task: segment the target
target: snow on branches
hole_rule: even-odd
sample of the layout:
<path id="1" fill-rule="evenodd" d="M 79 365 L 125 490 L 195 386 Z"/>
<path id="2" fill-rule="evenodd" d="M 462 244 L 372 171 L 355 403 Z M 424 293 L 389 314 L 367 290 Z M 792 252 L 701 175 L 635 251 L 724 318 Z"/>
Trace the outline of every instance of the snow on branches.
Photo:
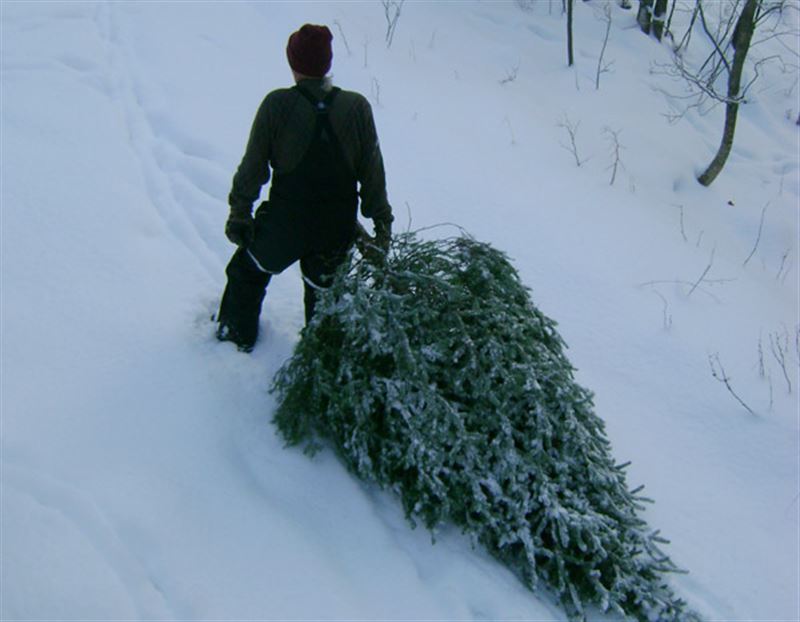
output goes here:
<path id="1" fill-rule="evenodd" d="M 413 233 L 396 236 L 386 261 L 371 263 L 355 254 L 322 297 L 291 358 L 275 376 L 273 388 L 279 399 L 275 420 L 288 444 L 304 444 L 311 453 L 328 443 L 357 476 L 398 492 L 411 524 L 420 521 L 431 530 L 446 522 L 455 524 L 510 568 L 532 589 L 540 585 L 555 592 L 571 618 L 583 618 L 588 605 L 639 619 L 684 620 L 694 618 L 665 582 L 665 573 L 678 570 L 658 546 L 663 542 L 637 514 L 647 499 L 627 487 L 623 465 L 614 464 L 602 420 L 593 413 L 592 393 L 577 384 L 554 322 L 537 309 L 505 254 L 468 236 L 425 242 Z"/>

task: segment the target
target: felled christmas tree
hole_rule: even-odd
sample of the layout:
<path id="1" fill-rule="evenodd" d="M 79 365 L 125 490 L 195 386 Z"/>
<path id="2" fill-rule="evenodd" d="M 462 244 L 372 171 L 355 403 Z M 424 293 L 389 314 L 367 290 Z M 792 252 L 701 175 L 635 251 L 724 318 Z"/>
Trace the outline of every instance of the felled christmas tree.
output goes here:
<path id="1" fill-rule="evenodd" d="M 311 452 L 324 443 L 330 444 L 359 478 L 396 490 L 413 525 L 419 519 L 431 530 L 448 521 L 455 524 L 513 570 L 532 590 L 542 582 L 556 593 L 571 618 L 582 618 L 586 604 L 640 619 L 683 620 L 694 617 L 666 584 L 664 574 L 677 569 L 658 547 L 660 540 L 637 515 L 644 500 L 627 487 L 623 467 L 614 463 L 602 421 L 593 412 L 592 394 L 577 384 L 554 322 L 537 309 L 505 254 L 468 236 L 428 242 L 413 234 L 398 235 L 385 262 L 370 263 L 355 255 L 318 303 L 313 321 L 304 331 L 292 357 L 276 375 L 273 388 L 280 400 L 275 419 L 288 444 L 304 443 Z"/>

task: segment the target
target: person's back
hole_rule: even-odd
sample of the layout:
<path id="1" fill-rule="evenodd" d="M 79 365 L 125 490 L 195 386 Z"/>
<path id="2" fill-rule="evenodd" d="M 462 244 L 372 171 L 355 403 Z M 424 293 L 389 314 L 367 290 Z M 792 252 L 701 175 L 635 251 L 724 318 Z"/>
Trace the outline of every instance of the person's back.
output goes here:
<path id="1" fill-rule="evenodd" d="M 243 351 L 252 349 L 258 334 L 258 319 L 265 290 L 272 274 L 276 274 L 300 259 L 305 288 L 306 322 L 311 318 L 316 297 L 315 290 L 325 287 L 332 273 L 344 259 L 355 238 L 359 195 L 362 214 L 374 220 L 377 239 L 388 247 L 392 218 L 385 187 L 385 173 L 370 105 L 362 95 L 333 87 L 325 77 L 332 59 L 331 34 L 327 27 L 306 25 L 290 37 L 286 53 L 296 81 L 295 87 L 278 89 L 268 94 L 257 111 L 244 157 L 236 173 L 229 199 L 231 210 L 225 233 L 239 248 L 226 269 L 228 281 L 219 312 L 218 339 L 234 341 Z M 271 176 L 270 200 L 262 204 L 252 219 L 252 205 Z"/>

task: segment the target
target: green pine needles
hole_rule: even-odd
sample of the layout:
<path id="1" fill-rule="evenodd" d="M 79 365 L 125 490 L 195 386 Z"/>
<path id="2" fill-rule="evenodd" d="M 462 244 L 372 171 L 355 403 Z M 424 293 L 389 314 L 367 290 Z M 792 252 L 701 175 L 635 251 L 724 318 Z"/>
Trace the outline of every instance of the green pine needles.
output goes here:
<path id="1" fill-rule="evenodd" d="M 304 444 L 310 452 L 329 442 L 357 476 L 398 492 L 412 525 L 418 520 L 430 529 L 452 521 L 514 571 L 532 589 L 542 584 L 555 592 L 571 618 L 585 618 L 587 605 L 643 620 L 683 620 L 696 618 L 666 584 L 664 574 L 678 570 L 657 546 L 663 541 L 636 515 L 646 500 L 627 488 L 622 465 L 614 464 L 602 420 L 593 413 L 592 394 L 576 383 L 555 323 L 536 308 L 505 254 L 467 236 L 428 242 L 409 232 L 395 237 L 388 259 L 377 266 L 354 255 L 319 301 L 313 322 L 305 329 L 292 357 L 276 375 L 273 388 L 280 402 L 274 419 L 288 444 Z"/>

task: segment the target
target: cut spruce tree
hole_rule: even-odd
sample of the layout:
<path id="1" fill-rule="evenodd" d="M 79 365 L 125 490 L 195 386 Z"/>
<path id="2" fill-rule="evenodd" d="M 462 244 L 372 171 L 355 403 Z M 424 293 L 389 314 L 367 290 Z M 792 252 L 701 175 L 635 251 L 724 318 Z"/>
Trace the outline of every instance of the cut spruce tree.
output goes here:
<path id="1" fill-rule="evenodd" d="M 515 572 L 532 590 L 540 585 L 555 592 L 571 619 L 584 618 L 588 606 L 642 620 L 683 620 L 696 618 L 667 585 L 666 574 L 678 570 L 658 546 L 663 542 L 637 514 L 646 500 L 627 486 L 623 466 L 614 463 L 602 420 L 594 413 L 591 393 L 576 383 L 555 323 L 538 310 L 505 254 L 467 236 L 431 242 L 411 233 L 396 236 L 386 261 L 368 262 L 355 253 L 327 291 L 321 293 L 312 322 L 305 328 L 290 360 L 278 371 L 272 387 L 279 403 L 274 420 L 289 445 L 303 444 L 309 452 L 330 445 L 358 477 L 396 491 L 413 526 L 419 521 L 432 530 L 445 523 L 455 524 Z"/>

